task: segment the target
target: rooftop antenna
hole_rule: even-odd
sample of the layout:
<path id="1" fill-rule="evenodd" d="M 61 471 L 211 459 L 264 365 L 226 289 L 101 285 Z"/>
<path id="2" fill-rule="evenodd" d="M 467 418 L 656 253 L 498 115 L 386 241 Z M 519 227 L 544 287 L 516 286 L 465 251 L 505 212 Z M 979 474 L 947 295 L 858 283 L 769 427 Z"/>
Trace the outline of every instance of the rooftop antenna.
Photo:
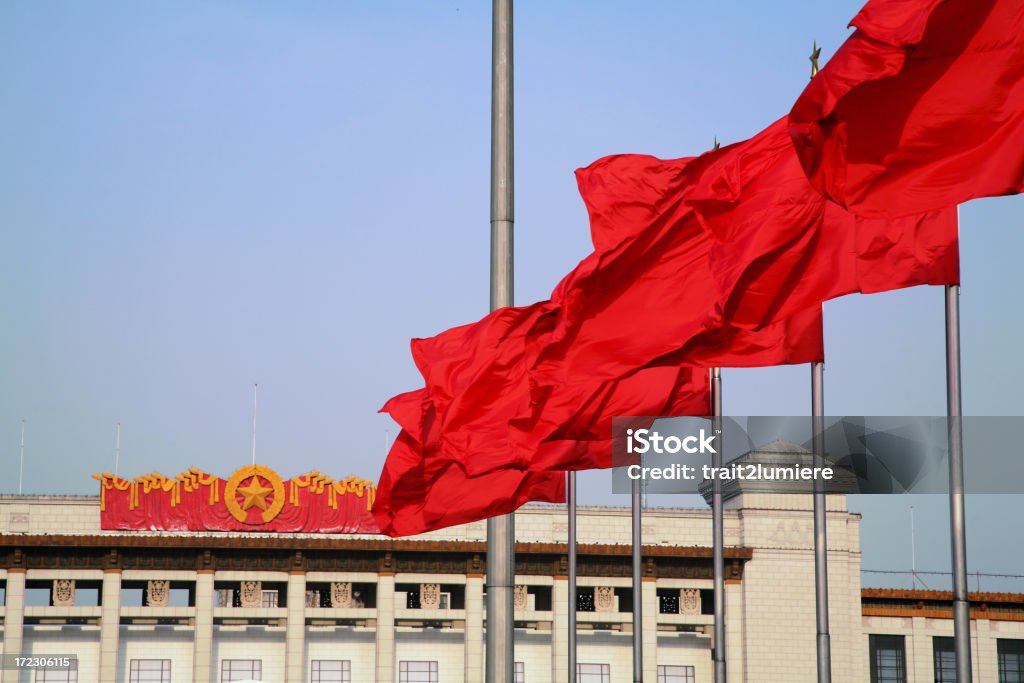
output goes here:
<path id="1" fill-rule="evenodd" d="M 114 471 L 115 477 L 119 475 L 120 447 L 120 441 L 121 425 L 119 421 L 116 426 L 115 456 L 115 466 Z"/>
<path id="2" fill-rule="evenodd" d="M 916 590 L 917 586 L 916 561 L 916 529 L 914 507 L 910 505 L 911 535 L 911 554 L 912 566 L 911 570 L 912 578 L 912 588 Z"/>
<path id="3" fill-rule="evenodd" d="M 252 435 L 252 465 L 256 465 L 256 432 L 257 402 L 258 384 L 254 382 L 253 389 L 254 387 L 253 400 L 253 412 Z"/>
<path id="4" fill-rule="evenodd" d="M 19 464 L 18 494 L 22 496 L 23 490 L 24 458 L 25 432 L 25 419 L 21 419 L 21 436 L 20 441 Z"/>

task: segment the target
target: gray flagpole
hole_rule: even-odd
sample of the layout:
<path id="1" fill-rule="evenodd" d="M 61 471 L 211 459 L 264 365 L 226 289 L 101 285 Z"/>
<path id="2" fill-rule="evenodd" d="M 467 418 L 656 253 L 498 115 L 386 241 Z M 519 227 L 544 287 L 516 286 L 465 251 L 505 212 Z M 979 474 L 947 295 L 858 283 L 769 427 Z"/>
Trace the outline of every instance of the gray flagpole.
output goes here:
<path id="1" fill-rule="evenodd" d="M 817 635 L 816 640 L 817 673 L 819 683 L 831 683 L 831 655 L 828 601 L 827 534 L 827 519 L 826 496 L 824 492 L 824 482 L 816 478 L 813 483 L 814 552 L 815 574 L 816 620 Z M 823 392 L 824 362 L 813 362 L 811 366 L 812 438 L 815 466 L 823 466 L 824 446 L 823 440 L 824 422 L 824 397 Z M 814 41 L 809 59 L 811 63 L 811 80 L 818 73 L 821 50 Z"/>
<path id="2" fill-rule="evenodd" d="M 817 639 L 816 643 L 818 683 L 831 683 L 831 658 L 828 603 L 827 534 L 827 518 L 826 497 L 823 480 L 815 478 L 813 484 L 814 551 Z M 823 392 L 824 362 L 813 362 L 811 366 L 812 420 L 812 440 L 815 463 L 816 467 L 824 466 L 823 460 L 824 452 L 823 433 L 824 429 L 824 399 Z"/>
<path id="3" fill-rule="evenodd" d="M 492 15 L 492 97 L 491 120 L 491 267 L 490 310 L 513 305 L 513 205 L 513 13 L 512 0 L 493 0 Z M 509 514 L 487 520 L 486 605 L 486 634 L 485 651 L 487 683 L 514 683 L 514 620 L 515 543 L 514 514 Z"/>
<path id="4" fill-rule="evenodd" d="M 725 608 L 724 567 L 724 517 L 722 505 L 721 478 L 716 476 L 712 480 L 713 572 L 714 620 L 714 683 L 726 683 Z M 721 368 L 712 368 L 711 373 L 711 403 L 714 432 L 719 435 L 718 448 L 711 454 L 711 466 L 716 469 L 722 467 L 722 416 L 723 412 Z"/>
<path id="5" fill-rule="evenodd" d="M 947 406 L 949 459 L 951 552 L 952 556 L 953 588 L 954 648 L 958 683 L 968 683 L 972 682 L 966 541 L 962 421 L 959 304 L 960 289 L 958 285 L 950 285 L 945 287 Z"/>
<path id="6" fill-rule="evenodd" d="M 642 607 L 642 583 L 641 578 L 642 564 L 641 551 L 642 547 L 641 504 L 641 487 L 640 478 L 632 479 L 632 577 L 633 599 L 633 683 L 643 683 L 643 648 Z"/>
<path id="7" fill-rule="evenodd" d="M 568 671 L 568 681 L 575 682 L 576 678 L 577 650 L 577 534 L 576 529 L 577 513 L 576 490 L 576 471 L 568 471 L 567 475 L 568 533 Z"/>

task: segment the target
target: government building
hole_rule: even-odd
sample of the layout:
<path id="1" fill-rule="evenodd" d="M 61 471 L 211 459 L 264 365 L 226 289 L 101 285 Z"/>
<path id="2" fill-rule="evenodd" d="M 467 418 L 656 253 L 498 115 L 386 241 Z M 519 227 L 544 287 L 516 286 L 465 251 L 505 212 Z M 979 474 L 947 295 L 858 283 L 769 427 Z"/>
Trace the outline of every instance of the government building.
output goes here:
<path id="1" fill-rule="evenodd" d="M 367 531 L 373 486 L 354 477 L 338 482 L 316 472 L 285 481 L 267 467 L 245 466 L 225 480 L 193 469 L 169 479 L 155 474 L 128 480 L 102 474 L 97 496 L 0 496 L 0 581 L 4 682 L 167 683 L 250 681 L 297 683 L 483 683 L 484 673 L 485 524 L 481 522 L 400 540 Z M 726 655 L 730 681 L 752 683 L 816 682 L 813 541 L 810 496 L 761 493 L 736 488 L 726 493 Z M 843 495 L 830 495 L 828 506 L 830 617 L 834 680 L 838 683 L 888 682 L 927 683 L 953 680 L 951 595 L 935 591 L 862 589 L 858 515 L 849 512 Z M 646 509 L 643 514 L 643 679 L 651 683 L 711 683 L 713 646 L 711 520 L 709 509 Z M 582 507 L 578 516 L 579 583 L 574 602 L 578 624 L 577 682 L 615 683 L 632 681 L 630 511 L 624 508 Z M 530 505 L 516 514 L 515 665 L 517 683 L 568 683 L 567 520 L 565 506 Z M 1024 594 L 971 594 L 972 651 L 976 682 L 1024 682 Z M 74 657 L 71 667 L 37 668 L 47 658 Z"/>

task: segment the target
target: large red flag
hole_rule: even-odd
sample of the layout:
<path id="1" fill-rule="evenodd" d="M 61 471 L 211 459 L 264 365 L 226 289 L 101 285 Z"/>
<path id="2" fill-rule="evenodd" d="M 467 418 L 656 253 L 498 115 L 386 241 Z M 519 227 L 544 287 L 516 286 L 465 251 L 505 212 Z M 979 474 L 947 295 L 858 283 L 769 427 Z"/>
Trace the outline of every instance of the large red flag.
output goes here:
<path id="1" fill-rule="evenodd" d="M 822 197 L 806 179 L 790 142 L 785 121 L 781 119 L 751 139 L 706 154 L 688 199 L 711 240 L 710 257 L 712 271 L 722 293 L 723 315 L 733 325 L 755 328 L 768 325 L 832 298 L 855 292 L 869 293 L 925 284 L 956 284 L 959 280 L 957 221 L 955 207 L 892 219 L 857 217 Z"/>
<path id="2" fill-rule="evenodd" d="M 1024 185 L 1024 4 L 1017 0 L 871 0 L 850 23 L 857 28 L 796 101 L 789 118 L 791 133 L 804 168 L 815 187 L 860 216 L 898 216 L 951 206 L 972 198 L 1019 193 Z"/>
<path id="3" fill-rule="evenodd" d="M 383 533 L 392 536 L 407 536 L 509 513 L 529 501 L 565 502 L 565 476 L 559 472 L 534 472 L 511 469 L 498 470 L 470 479 L 456 461 L 439 457 L 436 452 L 436 412 L 425 391 L 421 389 L 394 397 L 384 408 L 403 428 L 390 451 L 379 481 L 372 512 Z"/>

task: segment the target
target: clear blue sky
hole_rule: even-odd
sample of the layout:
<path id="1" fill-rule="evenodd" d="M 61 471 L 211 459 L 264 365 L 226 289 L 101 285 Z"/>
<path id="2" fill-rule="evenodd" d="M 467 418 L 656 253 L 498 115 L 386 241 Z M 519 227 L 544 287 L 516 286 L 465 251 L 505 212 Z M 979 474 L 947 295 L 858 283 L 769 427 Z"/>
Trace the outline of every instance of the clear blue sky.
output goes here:
<path id="1" fill-rule="evenodd" d="M 259 382 L 258 459 L 289 477 L 315 468 L 336 476 L 378 476 L 390 421 L 375 412 L 390 395 L 421 385 L 408 353 L 408 340 L 479 318 L 487 308 L 490 9 L 483 2 L 53 2 L 26 0 L 0 3 L 0 329 L 0 490 L 16 491 L 19 424 L 27 419 L 25 491 L 35 493 L 93 493 L 92 472 L 113 469 L 115 423 L 122 423 L 122 474 L 176 473 L 192 465 L 225 475 L 250 460 L 252 383 Z M 516 303 L 541 299 L 588 251 L 587 218 L 576 191 L 573 170 L 609 153 L 641 152 L 674 158 L 747 137 L 786 112 L 808 78 L 811 39 L 832 54 L 860 2 L 733 2 L 520 2 L 516 8 Z M 935 288 L 833 301 L 826 306 L 826 403 L 829 414 L 943 414 L 944 408 L 942 292 Z M 1020 265 L 1022 199 L 976 201 L 962 208 L 965 413 L 1024 415 Z M 865 567 L 908 568 L 909 504 L 917 506 L 919 567 L 948 569 L 945 500 L 851 500 L 864 514 Z M 809 409 L 808 368 L 726 371 L 726 410 L 732 414 L 800 414 Z M 1024 557 L 1002 541 L 1016 533 L 1021 497 L 970 498 L 970 570 L 1012 573 Z M 605 474 L 586 476 L 583 502 L 616 503 Z M 969 453 L 969 466 L 984 467 L 985 453 Z"/>

